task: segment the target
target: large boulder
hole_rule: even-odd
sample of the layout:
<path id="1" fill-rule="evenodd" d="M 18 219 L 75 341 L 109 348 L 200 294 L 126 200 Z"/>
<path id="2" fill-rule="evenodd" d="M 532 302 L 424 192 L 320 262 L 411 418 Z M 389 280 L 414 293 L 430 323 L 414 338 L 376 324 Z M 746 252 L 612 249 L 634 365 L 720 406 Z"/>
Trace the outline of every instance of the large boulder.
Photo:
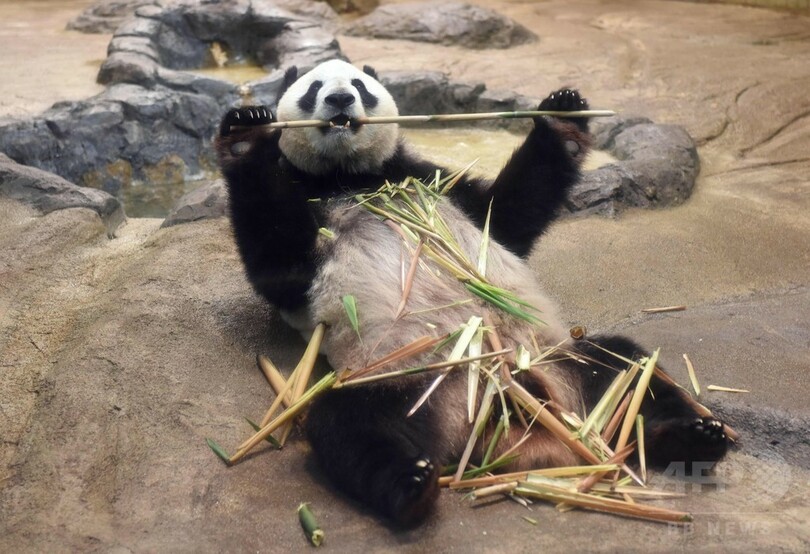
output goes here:
<path id="1" fill-rule="evenodd" d="M 483 7 L 461 2 L 418 2 L 414 3 L 393 4 L 381 6 L 365 17 L 359 19 L 346 27 L 345 33 L 352 36 L 360 36 L 383 39 L 397 39 L 457 46 L 476 49 L 499 48 L 507 48 L 536 40 L 536 35 L 515 21 L 492 10 Z"/>
<path id="2" fill-rule="evenodd" d="M 0 150 L 19 163 L 36 166 L 59 175 L 80 185 L 102 189 L 113 194 L 134 182 L 156 182 L 155 177 L 163 178 L 171 168 L 171 179 L 178 180 L 216 167 L 209 143 L 225 107 L 209 95 L 192 91 L 180 92 L 161 87 L 148 89 L 135 85 L 119 84 L 86 101 L 58 103 L 38 117 L 0 125 Z"/>
<path id="3" fill-rule="evenodd" d="M 99 0 L 81 12 L 67 24 L 67 29 L 88 33 L 113 33 L 126 19 L 134 14 L 139 7 L 146 6 L 160 6 L 161 2 L 157 0 Z M 292 13 L 319 20 L 332 21 L 337 17 L 335 10 L 344 11 L 358 11 L 367 12 L 377 5 L 376 0 L 339 0 L 332 2 L 313 2 L 309 0 L 276 0 L 272 3 Z"/>
<path id="4" fill-rule="evenodd" d="M 569 212 L 613 214 L 628 206 L 649 208 L 679 205 L 690 196 L 700 170 L 700 163 L 695 142 L 681 126 L 655 124 L 647 118 L 628 116 L 619 116 L 593 122 L 594 146 L 611 154 L 617 161 L 584 174 L 580 183 L 573 188 L 566 206 Z"/>
<path id="5" fill-rule="evenodd" d="M 88 208 L 96 212 L 105 224 L 110 236 L 125 219 L 124 210 L 119 200 L 103 191 L 75 185 L 56 175 L 39 169 L 18 164 L 0 152 L 0 196 L 20 202 L 33 208 L 40 214 L 44 215 L 59 210 L 70 208 Z"/>
<path id="6" fill-rule="evenodd" d="M 138 8 L 145 5 L 156 5 L 158 0 L 100 0 L 84 10 L 67 24 L 67 29 L 88 33 L 113 33 L 120 24 Z"/>
<path id="7" fill-rule="evenodd" d="M 223 180 L 218 179 L 203 184 L 180 198 L 162 223 L 161 227 L 169 227 L 180 224 L 221 217 L 227 214 L 228 200 L 227 190 Z"/>
<path id="8" fill-rule="evenodd" d="M 327 59 L 343 57 L 329 24 L 330 20 L 327 14 L 315 9 L 291 11 L 282 7 L 289 4 L 258 0 L 230 0 L 214 3 L 202 3 L 190 1 L 172 2 L 164 6 L 148 5 L 138 9 L 117 28 L 108 49 L 108 56 L 100 68 L 98 82 L 105 84 L 125 82 L 151 86 L 157 83 L 173 88 L 183 89 L 197 81 L 216 81 L 216 77 L 203 77 L 188 72 L 188 70 L 255 62 L 267 71 L 294 63 L 307 68 Z"/>

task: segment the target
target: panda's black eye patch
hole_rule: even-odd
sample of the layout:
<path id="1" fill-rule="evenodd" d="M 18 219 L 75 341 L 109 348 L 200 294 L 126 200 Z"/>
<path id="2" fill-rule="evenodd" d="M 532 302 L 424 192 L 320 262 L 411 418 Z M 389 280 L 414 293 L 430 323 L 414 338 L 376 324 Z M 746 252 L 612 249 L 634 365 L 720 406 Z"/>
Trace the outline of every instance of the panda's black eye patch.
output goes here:
<path id="1" fill-rule="evenodd" d="M 358 79 L 353 79 L 351 83 L 357 90 L 360 95 L 362 103 L 365 108 L 373 108 L 377 106 L 378 102 L 378 98 L 368 91 L 365 85 L 362 80 Z"/>
<path id="2" fill-rule="evenodd" d="M 298 101 L 298 107 L 304 112 L 310 113 L 314 111 L 318 92 L 322 88 L 323 84 L 321 81 L 313 81 L 306 92 Z"/>

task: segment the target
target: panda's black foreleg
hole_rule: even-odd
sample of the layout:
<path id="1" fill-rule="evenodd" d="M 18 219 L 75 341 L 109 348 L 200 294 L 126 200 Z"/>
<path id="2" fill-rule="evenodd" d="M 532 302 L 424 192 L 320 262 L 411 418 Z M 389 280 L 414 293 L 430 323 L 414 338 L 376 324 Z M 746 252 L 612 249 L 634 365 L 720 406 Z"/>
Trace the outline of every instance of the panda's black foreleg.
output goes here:
<path id="1" fill-rule="evenodd" d="M 640 409 L 645 421 L 645 450 L 647 462 L 654 466 L 664 467 L 672 463 L 683 463 L 688 472 L 697 463 L 710 464 L 719 460 L 726 454 L 729 444 L 722 422 L 710 417 L 701 417 L 695 410 L 686 393 L 682 388 L 669 383 L 654 375 L 650 384 L 650 393 L 645 398 Z M 629 339 L 618 336 L 598 336 L 577 344 L 578 351 L 591 361 L 589 365 L 579 369 L 586 408 L 591 409 L 598 401 L 619 370 L 626 368 L 626 364 L 617 358 L 614 354 L 633 360 L 648 355 L 641 347 Z"/>
<path id="2" fill-rule="evenodd" d="M 315 272 L 313 251 L 319 226 L 312 207 L 300 188 L 291 183 L 288 173 L 280 164 L 279 133 L 270 133 L 261 126 L 273 120 L 268 109 L 259 106 L 230 110 L 224 118 L 215 144 L 229 193 L 229 206 L 235 238 L 249 279 L 256 291 L 272 303 L 282 308 L 295 309 L 302 304 Z"/>
<path id="3" fill-rule="evenodd" d="M 375 390 L 370 392 L 363 387 L 331 391 L 316 400 L 307 415 L 306 431 L 315 456 L 322 470 L 339 489 L 400 526 L 407 527 L 417 524 L 432 512 L 438 493 L 438 462 L 431 446 L 431 438 L 435 433 L 429 420 L 418 413 L 406 419 L 407 404 L 399 394 Z"/>
<path id="4" fill-rule="evenodd" d="M 534 128 L 503 168 L 491 186 L 457 186 L 454 193 L 457 201 L 475 221 L 483 222 L 492 199 L 491 232 L 494 239 L 521 257 L 528 255 L 535 241 L 555 218 L 570 189 L 579 179 L 579 169 L 590 145 L 586 118 L 543 117 L 535 120 Z M 563 89 L 548 96 L 539 106 L 538 110 L 561 111 L 587 110 L 588 104 L 575 90 Z"/>

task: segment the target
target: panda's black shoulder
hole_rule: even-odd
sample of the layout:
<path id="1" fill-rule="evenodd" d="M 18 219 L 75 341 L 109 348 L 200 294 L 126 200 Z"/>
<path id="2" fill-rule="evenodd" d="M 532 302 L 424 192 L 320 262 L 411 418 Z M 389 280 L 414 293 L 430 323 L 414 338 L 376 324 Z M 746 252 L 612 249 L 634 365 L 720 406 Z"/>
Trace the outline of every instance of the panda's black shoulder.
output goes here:
<path id="1" fill-rule="evenodd" d="M 383 166 L 383 176 L 389 181 L 393 183 L 400 182 L 410 177 L 426 181 L 433 180 L 437 169 L 441 171 L 443 175 L 447 174 L 447 170 L 423 158 L 413 151 L 404 140 L 400 137 L 396 149 L 391 157 L 387 159 Z"/>

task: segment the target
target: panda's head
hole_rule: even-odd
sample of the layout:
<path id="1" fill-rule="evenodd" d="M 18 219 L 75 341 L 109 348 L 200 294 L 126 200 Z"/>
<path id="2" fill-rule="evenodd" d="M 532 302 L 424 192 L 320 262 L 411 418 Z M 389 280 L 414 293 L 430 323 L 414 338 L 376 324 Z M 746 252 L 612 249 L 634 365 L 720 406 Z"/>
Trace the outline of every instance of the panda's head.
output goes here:
<path id="1" fill-rule="evenodd" d="M 339 169 L 352 173 L 375 172 L 387 160 L 393 156 L 397 146 L 398 129 L 396 124 L 360 125 L 356 120 L 361 117 L 398 115 L 397 107 L 391 95 L 377 79 L 373 69 L 366 67 L 362 71 L 341 60 L 332 60 L 320 64 L 299 78 L 294 67 L 286 72 L 277 109 L 278 121 L 317 119 L 330 121 L 330 127 L 286 129 L 281 133 L 280 148 L 289 161 L 300 170 L 312 174 L 324 174 Z"/>

